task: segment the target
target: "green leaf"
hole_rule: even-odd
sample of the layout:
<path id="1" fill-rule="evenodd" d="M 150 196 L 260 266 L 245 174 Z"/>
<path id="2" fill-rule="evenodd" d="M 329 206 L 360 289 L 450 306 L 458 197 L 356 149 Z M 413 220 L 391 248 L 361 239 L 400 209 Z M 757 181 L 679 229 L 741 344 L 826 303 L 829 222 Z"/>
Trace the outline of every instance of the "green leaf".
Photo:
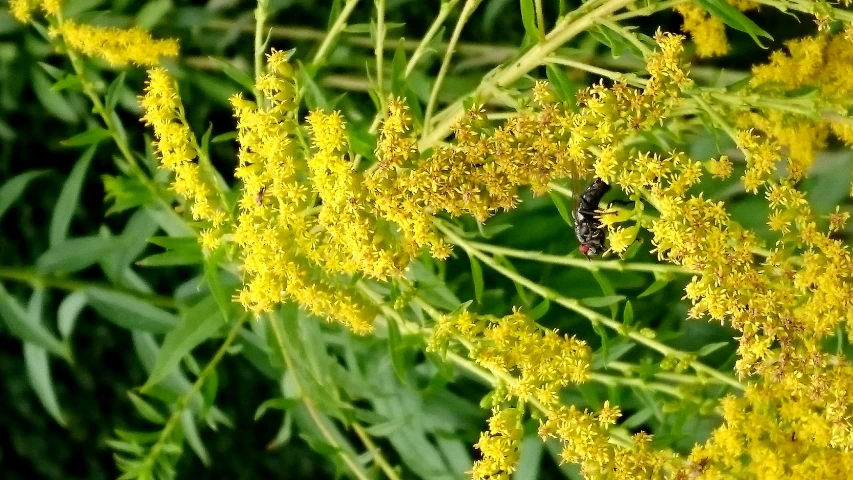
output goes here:
<path id="1" fill-rule="evenodd" d="M 154 267 L 201 264 L 204 260 L 202 252 L 169 251 L 148 256 L 136 262 L 136 265 L 147 267 Z"/>
<path id="2" fill-rule="evenodd" d="M 531 319 L 535 321 L 541 318 L 548 312 L 550 305 L 550 299 L 546 298 L 530 311 L 529 315 Z"/>
<path id="3" fill-rule="evenodd" d="M 476 301 L 478 304 L 482 304 L 482 301 L 484 289 L 484 283 L 482 267 L 477 259 L 469 253 L 468 255 L 470 262 L 473 281 Z"/>
<path id="4" fill-rule="evenodd" d="M 408 378 L 400 330 L 395 319 L 389 319 L 387 324 L 388 326 L 388 343 L 389 353 L 394 371 L 398 379 L 405 384 L 408 383 Z"/>
<path id="5" fill-rule="evenodd" d="M 133 330 L 144 331 L 152 333 L 166 333 L 175 327 L 179 322 L 179 318 L 136 297 L 123 293 L 97 288 L 88 288 L 86 292 L 91 306 L 103 317 L 121 327 Z"/>
<path id="6" fill-rule="evenodd" d="M 48 352 L 67 359 L 71 356 L 64 345 L 50 332 L 44 326 L 30 321 L 26 311 L 8 292 L 0 283 L 0 316 L 11 334 L 19 339 L 44 349 Z"/>
<path id="7" fill-rule="evenodd" d="M 186 441 L 205 466 L 210 465 L 211 459 L 202 442 L 195 422 L 193 418 L 191 410 L 187 408 L 182 415 L 181 421 Z"/>
<path id="8" fill-rule="evenodd" d="M 29 381 L 43 407 L 60 425 L 66 426 L 66 421 L 61 411 L 51 377 L 49 359 L 46 350 L 39 346 L 26 342 L 23 347 L 25 364 Z M 44 301 L 44 290 L 38 287 L 33 294 L 30 300 L 27 312 L 27 320 L 31 325 L 41 327 Z"/>
<path id="9" fill-rule="evenodd" d="M 260 420 L 267 411 L 271 409 L 286 411 L 295 407 L 301 403 L 300 400 L 293 398 L 276 397 L 265 401 L 255 410 L 254 419 L 256 421 Z"/>
<path id="10" fill-rule="evenodd" d="M 564 221 L 568 225 L 573 227 L 572 217 L 566 204 L 562 196 L 554 191 L 550 191 L 549 194 L 552 199 L 561 217 Z"/>
<path id="11" fill-rule="evenodd" d="M 132 392 L 128 392 L 128 396 L 131 402 L 142 417 L 151 422 L 157 424 L 163 424 L 167 421 L 160 412 L 153 406 L 145 400 Z"/>
<path id="12" fill-rule="evenodd" d="M 54 272 L 69 273 L 84 269 L 94 264 L 119 248 L 122 244 L 114 238 L 99 236 L 89 236 L 68 239 L 51 247 L 39 257 L 36 263 L 38 270 L 43 273 L 50 273 Z"/>
<path id="13" fill-rule="evenodd" d="M 11 178 L 0 187 L 0 219 L 5 213 L 22 194 L 31 181 L 46 174 L 48 170 L 30 170 Z"/>
<path id="14" fill-rule="evenodd" d="M 165 16 L 173 7 L 172 0 L 152 0 L 145 4 L 139 11 L 136 17 L 136 24 L 144 29 L 149 30 L 162 21 Z"/>
<path id="15" fill-rule="evenodd" d="M 598 308 L 610 306 L 618 304 L 621 301 L 627 298 L 623 295 L 612 295 L 610 296 L 594 297 L 590 297 L 582 299 L 581 302 L 583 304 L 593 308 Z"/>
<path id="16" fill-rule="evenodd" d="M 209 57 L 213 62 L 217 64 L 224 74 L 233 80 L 244 89 L 249 92 L 254 91 L 254 83 L 251 76 L 228 61 L 214 57 Z"/>
<path id="17" fill-rule="evenodd" d="M 52 214 L 49 234 L 50 246 L 55 246 L 66 240 L 68 229 L 75 210 L 78 204 L 81 190 L 86 173 L 94 155 L 96 148 L 93 146 L 86 151 L 79 159 L 73 168 L 63 186 Z"/>
<path id="18" fill-rule="evenodd" d="M 703 357 L 709 355 L 714 352 L 721 348 L 729 346 L 731 344 L 728 342 L 719 342 L 715 343 L 708 344 L 702 347 L 697 353 L 697 357 Z"/>
<path id="19" fill-rule="evenodd" d="M 330 103 L 320 87 L 316 83 L 313 76 L 301 62 L 298 62 L 298 82 L 301 88 L 304 88 L 305 94 L 305 102 L 308 108 L 312 110 L 317 108 L 328 111 L 330 108 Z"/>
<path id="20" fill-rule="evenodd" d="M 764 37 L 772 41 L 773 37 L 725 0 L 694 0 L 696 4 L 703 8 L 729 26 L 737 30 L 747 33 L 760 46 L 764 48 L 758 37 Z"/>
<path id="21" fill-rule="evenodd" d="M 522 441 L 520 448 L 520 456 L 516 470 L 512 476 L 512 480 L 538 480 L 540 478 L 540 470 L 544 445 L 538 436 L 534 435 L 526 435 Z"/>
<path id="22" fill-rule="evenodd" d="M 560 66 L 552 64 L 546 64 L 546 76 L 548 80 L 553 87 L 559 99 L 563 102 L 570 105 L 575 105 L 578 86 L 576 83 L 570 81 Z M 552 196 L 559 196 L 555 193 L 551 192 Z"/>
<path id="23" fill-rule="evenodd" d="M 592 274 L 601 288 L 603 293 L 605 297 L 612 297 L 616 296 L 616 291 L 609 279 L 601 271 L 593 270 Z M 610 304 L 611 308 L 611 318 L 615 318 L 617 314 L 618 310 L 616 303 Z"/>
<path id="24" fill-rule="evenodd" d="M 77 291 L 64 298 L 59 307 L 57 313 L 57 317 L 58 329 L 62 337 L 66 339 L 70 337 L 78 317 L 80 313 L 87 303 L 87 298 L 84 292 Z"/>
<path id="25" fill-rule="evenodd" d="M 648 288 L 638 295 L 638 298 L 642 298 L 653 294 L 657 292 L 662 289 L 670 283 L 671 279 L 667 278 L 659 278 L 651 285 Z"/>
<path id="26" fill-rule="evenodd" d="M 600 360 L 604 366 L 609 362 L 610 343 L 609 336 L 606 329 L 604 327 L 600 322 L 593 322 L 592 325 L 593 329 L 596 333 L 601 339 L 601 345 L 600 352 L 596 352 L 596 356 L 600 355 Z"/>
<path id="27" fill-rule="evenodd" d="M 220 249 L 204 261 L 204 276 L 221 313 L 224 320 L 228 322 L 230 313 L 234 304 L 232 298 L 235 291 L 237 283 L 233 282 L 227 286 L 223 284 L 219 267 L 220 262 L 225 253 L 225 249 Z"/>
<path id="28" fill-rule="evenodd" d="M 34 68 L 31 73 L 32 77 L 32 86 L 37 98 L 44 108 L 51 114 L 66 123 L 77 123 L 79 118 L 77 111 L 73 105 L 61 94 L 53 90 L 51 82 L 43 71 Z"/>
<path id="29" fill-rule="evenodd" d="M 114 111 L 125 87 L 126 71 L 122 71 L 118 77 L 114 79 L 109 88 L 105 97 L 105 105 L 108 111 Z"/>
<path id="30" fill-rule="evenodd" d="M 73 87 L 77 87 L 81 85 L 81 83 L 78 76 L 73 74 L 66 74 L 58 80 L 51 86 L 51 90 L 55 92 L 59 92 Z"/>
<path id="31" fill-rule="evenodd" d="M 70 147 L 84 146 L 96 144 L 103 140 L 111 137 L 111 133 L 107 130 L 101 127 L 93 127 L 84 132 L 80 133 L 60 142 L 63 146 Z"/>
<path id="32" fill-rule="evenodd" d="M 627 300 L 624 308 L 623 317 L 623 323 L 625 326 L 629 326 L 633 323 L 634 317 L 633 307 L 631 301 Z"/>
<path id="33" fill-rule="evenodd" d="M 533 0 L 520 0 L 520 5 L 522 21 L 526 35 L 531 39 L 537 39 L 541 40 L 541 33 L 536 24 L 535 8 L 534 5 Z"/>
<path id="34" fill-rule="evenodd" d="M 211 297 L 207 297 L 184 314 L 175 328 L 168 332 L 161 347 L 154 365 L 147 380 L 140 390 L 144 391 L 155 385 L 163 379 L 177 367 L 184 356 L 188 354 L 198 345 L 212 337 L 226 323 L 218 308 L 215 300 Z"/>
<path id="35" fill-rule="evenodd" d="M 375 424 L 368 427 L 366 429 L 369 434 L 374 437 L 386 437 L 403 428 L 411 424 L 413 419 L 407 416 L 396 418 L 389 421 Z"/>
<path id="36" fill-rule="evenodd" d="M 215 144 L 225 142 L 231 140 L 237 139 L 237 131 L 231 131 L 229 132 L 223 133 L 215 136 L 211 139 L 211 143 Z"/>

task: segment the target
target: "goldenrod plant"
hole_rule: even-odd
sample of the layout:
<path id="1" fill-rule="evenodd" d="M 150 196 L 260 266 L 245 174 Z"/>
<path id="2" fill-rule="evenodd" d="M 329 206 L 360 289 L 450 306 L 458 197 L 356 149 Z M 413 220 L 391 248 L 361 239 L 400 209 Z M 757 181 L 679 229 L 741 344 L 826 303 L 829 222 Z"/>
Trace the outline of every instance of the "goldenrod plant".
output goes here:
<path id="1" fill-rule="evenodd" d="M 853 13 L 848 0 L 657 0 L 372 2 L 349 0 L 325 3 L 260 0 L 253 6 L 212 1 L 203 7 L 167 0 L 132 2 L 10 0 L 0 30 L 15 36 L 0 43 L 0 80 L 31 75 L 36 108 L 18 103 L 9 86 L 0 90 L 3 183 L 0 202 L 9 248 L 0 271 L 0 311 L 6 334 L 24 347 L 2 357 L 23 368 L 3 380 L 27 379 L 34 393 L 13 396 L 11 412 L 44 410 L 61 429 L 17 432 L 13 450 L 49 478 L 167 479 L 206 476 L 213 478 L 497 479 L 853 479 L 853 257 L 850 252 L 853 151 Z M 81 438 L 88 439 L 39 460 L 26 439 Z M 590 228 L 602 231 L 606 252 L 600 257 L 582 240 Z M 585 188 L 595 180 L 608 186 L 593 212 Z M 86 405 L 72 399 L 93 384 L 106 393 Z M 8 120 L 23 111 L 58 130 Z M 99 402 L 120 406 L 122 414 L 98 418 Z M 71 167 L 62 159 L 78 148 L 87 149 Z M 36 191 L 29 184 L 50 181 L 58 188 Z M 97 466 L 80 475 L 79 458 Z M 3 462 L 12 478 L 30 478 Z M 55 153 L 32 162 L 43 147 Z"/>

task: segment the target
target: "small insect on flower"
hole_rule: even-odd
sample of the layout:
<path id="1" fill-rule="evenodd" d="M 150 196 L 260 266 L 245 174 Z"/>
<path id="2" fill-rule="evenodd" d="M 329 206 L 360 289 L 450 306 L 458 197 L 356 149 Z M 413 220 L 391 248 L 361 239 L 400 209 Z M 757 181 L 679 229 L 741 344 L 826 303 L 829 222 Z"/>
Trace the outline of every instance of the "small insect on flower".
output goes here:
<path id="1" fill-rule="evenodd" d="M 604 252 L 606 235 L 596 210 L 601 199 L 611 187 L 597 176 L 593 181 L 577 198 L 576 205 L 572 212 L 576 237 L 580 245 L 579 250 L 588 258 Z"/>
<path id="2" fill-rule="evenodd" d="M 265 191 L 265 186 L 264 186 L 259 189 L 255 200 L 257 205 L 260 206 L 263 204 L 264 193 Z"/>

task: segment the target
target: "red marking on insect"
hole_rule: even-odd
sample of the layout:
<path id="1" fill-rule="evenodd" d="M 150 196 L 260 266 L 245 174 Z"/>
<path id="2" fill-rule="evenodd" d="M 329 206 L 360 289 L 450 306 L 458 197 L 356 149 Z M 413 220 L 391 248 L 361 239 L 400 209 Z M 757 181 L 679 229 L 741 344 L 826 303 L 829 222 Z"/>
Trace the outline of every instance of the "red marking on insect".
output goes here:
<path id="1" fill-rule="evenodd" d="M 580 250 L 582 254 L 587 255 L 587 254 L 589 250 L 589 246 L 585 244 L 581 244 L 579 247 L 579 251 Z"/>

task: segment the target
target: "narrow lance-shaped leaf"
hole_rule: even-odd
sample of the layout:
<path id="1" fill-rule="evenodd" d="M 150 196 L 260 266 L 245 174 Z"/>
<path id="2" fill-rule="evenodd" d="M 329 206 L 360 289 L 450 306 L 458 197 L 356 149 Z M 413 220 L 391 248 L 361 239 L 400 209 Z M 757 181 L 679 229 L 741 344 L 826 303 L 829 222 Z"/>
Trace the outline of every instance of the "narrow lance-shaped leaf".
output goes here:
<path id="1" fill-rule="evenodd" d="M 93 145 L 79 159 L 71 171 L 61 190 L 55 207 L 52 216 L 49 233 L 49 243 L 52 248 L 66 239 L 70 223 L 79 201 L 80 194 L 87 170 L 94 156 L 96 149 Z"/>

